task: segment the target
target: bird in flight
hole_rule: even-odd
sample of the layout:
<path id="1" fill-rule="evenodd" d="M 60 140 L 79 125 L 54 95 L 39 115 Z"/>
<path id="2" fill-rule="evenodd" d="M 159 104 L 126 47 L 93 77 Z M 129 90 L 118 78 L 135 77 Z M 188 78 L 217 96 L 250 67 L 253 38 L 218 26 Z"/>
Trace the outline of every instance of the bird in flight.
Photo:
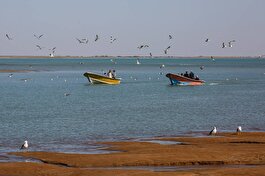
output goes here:
<path id="1" fill-rule="evenodd" d="M 210 41 L 208 37 L 205 41 L 206 43 Z"/>
<path id="2" fill-rule="evenodd" d="M 96 35 L 95 42 L 100 38 L 98 37 L 100 36 Z"/>
<path id="3" fill-rule="evenodd" d="M 224 42 L 222 44 L 222 48 L 225 48 L 226 46 Z"/>
<path id="4" fill-rule="evenodd" d="M 36 45 L 36 47 L 40 50 L 44 48 L 44 47 L 39 46 L 41 45 Z"/>
<path id="5" fill-rule="evenodd" d="M 79 43 L 80 44 L 87 44 L 88 43 L 88 39 L 86 38 L 80 39 L 76 38 L 76 39 Z"/>
<path id="6" fill-rule="evenodd" d="M 168 50 L 172 47 L 170 46 L 168 46 L 164 51 L 165 54 L 167 54 Z"/>
<path id="7" fill-rule="evenodd" d="M 7 33 L 6 36 L 8 40 L 13 40 Z"/>
<path id="8" fill-rule="evenodd" d="M 113 38 L 113 36 L 110 37 L 111 42 L 109 43 L 112 43 L 117 40 L 117 38 Z"/>
<path id="9" fill-rule="evenodd" d="M 171 40 L 173 38 L 172 35 L 169 35 L 169 40 Z"/>
<path id="10" fill-rule="evenodd" d="M 34 37 L 39 40 L 43 35 L 44 34 L 42 34 L 38 36 L 34 34 Z"/>
<path id="11" fill-rule="evenodd" d="M 232 44 L 232 43 L 237 41 L 233 40 L 228 42 L 229 47 L 233 47 Z"/>
<path id="12" fill-rule="evenodd" d="M 147 48 L 150 46 L 148 45 L 141 45 L 137 47 L 138 49 Z"/>

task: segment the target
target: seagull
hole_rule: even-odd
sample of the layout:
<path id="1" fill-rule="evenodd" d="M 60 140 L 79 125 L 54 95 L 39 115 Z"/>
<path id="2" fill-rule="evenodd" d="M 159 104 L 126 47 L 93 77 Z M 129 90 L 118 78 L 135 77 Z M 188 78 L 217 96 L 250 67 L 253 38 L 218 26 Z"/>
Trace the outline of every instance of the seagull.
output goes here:
<path id="1" fill-rule="evenodd" d="M 11 75 L 10 73 L 8 77 L 12 78 L 11 77 L 13 76 L 12 72 Z"/>
<path id="2" fill-rule="evenodd" d="M 95 42 L 100 38 L 98 37 L 100 36 L 96 35 Z"/>
<path id="3" fill-rule="evenodd" d="M 238 134 L 242 132 L 242 127 L 240 126 L 238 126 L 236 131 Z"/>
<path id="4" fill-rule="evenodd" d="M 206 43 L 210 41 L 209 40 L 208 37 L 205 41 Z"/>
<path id="5" fill-rule="evenodd" d="M 222 48 L 225 48 L 226 46 L 224 42 L 222 44 Z"/>
<path id="6" fill-rule="evenodd" d="M 152 57 L 152 53 L 151 52 L 149 53 L 150 57 Z"/>
<path id="7" fill-rule="evenodd" d="M 200 66 L 200 70 L 203 70 L 204 68 L 204 66 Z"/>
<path id="8" fill-rule="evenodd" d="M 67 96 L 72 95 L 70 93 L 66 93 L 63 95 Z"/>
<path id="9" fill-rule="evenodd" d="M 13 40 L 7 33 L 6 36 L 8 40 Z"/>
<path id="10" fill-rule="evenodd" d="M 164 51 L 165 54 L 167 54 L 168 50 L 172 47 L 170 46 L 168 46 Z"/>
<path id="11" fill-rule="evenodd" d="M 141 64 L 138 58 L 136 62 L 137 65 Z"/>
<path id="12" fill-rule="evenodd" d="M 39 46 L 41 45 L 36 45 L 36 47 L 40 50 L 44 48 L 44 47 Z"/>
<path id="13" fill-rule="evenodd" d="M 169 40 L 171 40 L 173 38 L 172 35 L 169 35 Z"/>
<path id="14" fill-rule="evenodd" d="M 81 39 L 76 38 L 76 40 L 80 43 L 78 44 L 82 44 L 86 43 L 87 44 L 88 43 L 88 39 L 86 38 L 79 40 Z"/>
<path id="15" fill-rule="evenodd" d="M 160 69 L 165 68 L 165 65 L 163 63 L 161 66 L 160 64 Z"/>
<path id="16" fill-rule="evenodd" d="M 20 149 L 26 149 L 30 146 L 28 146 L 28 141 L 26 141 L 28 140 L 24 141 L 24 143 L 21 147 Z"/>
<path id="17" fill-rule="evenodd" d="M 214 126 L 212 130 L 210 131 L 209 135 L 215 135 L 217 132 L 217 128 Z"/>
<path id="18" fill-rule="evenodd" d="M 229 47 L 232 47 L 232 42 L 237 42 L 234 40 L 228 42 Z"/>
<path id="19" fill-rule="evenodd" d="M 44 35 L 42 34 L 38 36 L 34 34 L 34 37 L 38 39 L 38 40 Z"/>

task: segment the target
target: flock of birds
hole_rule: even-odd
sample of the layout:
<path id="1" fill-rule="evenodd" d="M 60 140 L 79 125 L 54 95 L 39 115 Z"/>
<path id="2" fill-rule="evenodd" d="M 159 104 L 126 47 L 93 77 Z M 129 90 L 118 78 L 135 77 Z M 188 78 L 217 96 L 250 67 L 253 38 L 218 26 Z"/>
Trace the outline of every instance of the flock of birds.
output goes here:
<path id="1" fill-rule="evenodd" d="M 22 145 L 20 149 L 22 150 L 23 149 L 28 149 L 29 147 L 28 141 L 27 140 L 23 142 L 25 143 L 23 144 Z M 217 128 L 216 127 L 212 127 L 214 128 L 210 131 L 209 135 L 216 135 L 217 133 Z M 242 132 L 242 127 L 240 126 L 238 126 L 236 130 L 236 133 L 239 134 Z"/>
<path id="2" fill-rule="evenodd" d="M 231 48 L 233 47 L 233 43 L 237 42 L 235 41 L 237 40 L 232 40 L 227 42 L 222 42 L 221 47 L 222 48 L 230 47 Z M 81 44 L 88 44 L 89 41 L 88 38 L 75 38 L 78 43 Z M 137 47 L 140 50 L 151 47 L 147 44 L 143 44 Z M 171 50 L 171 45 L 168 45 L 163 51 L 165 55 L 167 55 L 169 51 L 170 48 Z M 44 34 L 38 35 L 34 34 L 33 36 L 38 40 L 42 40 L 40 39 L 43 38 Z M 51 51 L 50 56 L 54 57 L 56 47 L 52 47 L 54 48 L 48 49 Z M 110 35 L 110 43 L 113 43 L 118 39 Z M 13 40 L 13 36 L 12 38 L 9 34 L 5 34 L 5 36 L 7 39 L 8 40 Z M 41 46 L 38 44 L 39 45 L 35 45 L 39 51 L 40 50 L 41 50 L 45 48 L 46 47 Z M 94 42 L 97 42 L 100 38 L 98 34 L 96 34 L 94 40 Z M 168 36 L 169 41 L 173 39 L 173 37 L 170 33 Z M 206 38 L 205 43 L 209 43 L 210 41 L 210 39 L 208 38 Z M 154 57 L 153 56 L 151 52 L 149 53 L 150 57 Z"/>

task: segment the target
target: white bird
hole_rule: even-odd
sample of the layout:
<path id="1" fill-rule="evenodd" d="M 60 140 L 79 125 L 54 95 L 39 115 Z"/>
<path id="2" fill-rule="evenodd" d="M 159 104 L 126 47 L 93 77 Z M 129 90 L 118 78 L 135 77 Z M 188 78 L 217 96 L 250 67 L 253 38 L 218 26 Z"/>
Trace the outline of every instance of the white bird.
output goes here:
<path id="1" fill-rule="evenodd" d="M 21 147 L 20 149 L 27 149 L 29 147 L 27 139 L 25 142 L 24 140 L 24 143 Z"/>
<path id="2" fill-rule="evenodd" d="M 7 33 L 6 36 L 8 40 L 13 40 Z"/>
<path id="3" fill-rule="evenodd" d="M 167 54 L 168 50 L 172 47 L 170 46 L 168 46 L 164 51 L 165 54 Z"/>
<path id="4" fill-rule="evenodd" d="M 138 58 L 136 62 L 137 65 L 141 64 Z"/>
<path id="5" fill-rule="evenodd" d="M 215 135 L 217 132 L 217 128 L 214 126 L 212 130 L 210 131 L 209 135 Z"/>
<path id="6" fill-rule="evenodd" d="M 38 36 L 34 34 L 34 37 L 38 39 L 38 40 L 44 35 L 42 34 Z"/>
<path id="7" fill-rule="evenodd" d="M 242 128 L 243 127 L 239 126 L 237 128 L 237 133 L 241 133 L 242 132 Z"/>

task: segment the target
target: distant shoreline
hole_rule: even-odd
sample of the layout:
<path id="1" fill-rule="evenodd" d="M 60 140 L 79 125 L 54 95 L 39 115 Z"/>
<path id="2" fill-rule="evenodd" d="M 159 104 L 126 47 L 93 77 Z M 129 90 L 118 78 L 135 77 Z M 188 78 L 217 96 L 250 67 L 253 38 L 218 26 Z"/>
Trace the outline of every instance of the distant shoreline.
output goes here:
<path id="1" fill-rule="evenodd" d="M 235 59 L 239 59 L 258 58 L 262 58 L 264 57 L 254 56 L 152 56 L 154 57 L 146 56 L 56 56 L 52 57 L 48 56 L 27 56 L 12 55 L 8 56 L 0 56 L 0 59 L 49 59 L 47 58 L 54 59 L 60 59 L 71 58 L 69 59 L 78 58 L 85 58 L 83 59 L 90 58 L 129 58 L 148 58 L 157 59 L 161 58 L 178 59 L 185 59 L 183 58 L 192 59 L 201 58 L 201 59 L 205 58 L 206 59 L 229 59 L 227 58 Z"/>

